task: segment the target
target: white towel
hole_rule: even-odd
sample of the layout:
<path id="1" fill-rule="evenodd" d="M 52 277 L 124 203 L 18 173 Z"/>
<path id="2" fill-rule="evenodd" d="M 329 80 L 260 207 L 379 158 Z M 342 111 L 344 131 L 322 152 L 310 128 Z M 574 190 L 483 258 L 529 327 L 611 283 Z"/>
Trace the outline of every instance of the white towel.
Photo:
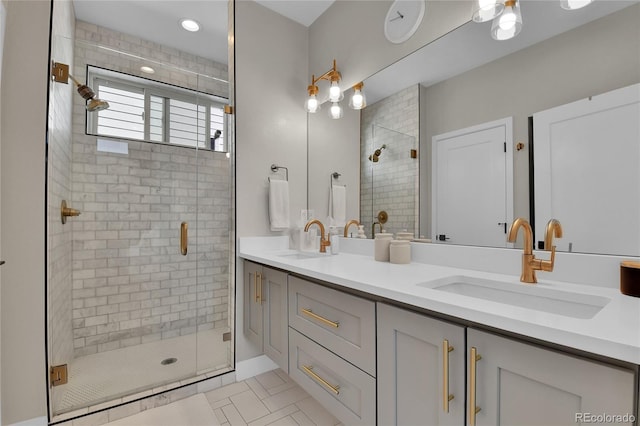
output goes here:
<path id="1" fill-rule="evenodd" d="M 269 211 L 270 227 L 272 231 L 281 231 L 289 228 L 289 217 L 290 213 L 289 200 L 289 192 L 288 181 L 284 180 L 276 180 L 270 179 L 269 190 Z"/>
<path id="2" fill-rule="evenodd" d="M 333 221 L 333 225 L 338 226 L 344 226 L 346 222 L 346 187 L 342 185 L 332 185 L 331 189 L 330 210 Z"/>

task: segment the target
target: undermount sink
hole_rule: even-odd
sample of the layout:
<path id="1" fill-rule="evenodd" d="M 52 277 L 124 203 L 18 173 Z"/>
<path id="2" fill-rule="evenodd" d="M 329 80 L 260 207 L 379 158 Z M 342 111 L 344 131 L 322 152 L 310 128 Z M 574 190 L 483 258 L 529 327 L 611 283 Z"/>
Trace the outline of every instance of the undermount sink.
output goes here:
<path id="1" fill-rule="evenodd" d="M 558 290 L 547 288 L 540 285 L 533 285 L 495 281 L 465 276 L 454 276 L 418 284 L 420 286 L 437 290 L 514 306 L 581 319 L 591 319 L 611 301 L 604 297 Z"/>
<path id="2" fill-rule="evenodd" d="M 280 257 L 292 260 L 300 260 L 311 259 L 328 256 L 328 253 L 312 252 L 290 251 L 292 252 L 288 252 L 277 254 L 278 257 Z"/>

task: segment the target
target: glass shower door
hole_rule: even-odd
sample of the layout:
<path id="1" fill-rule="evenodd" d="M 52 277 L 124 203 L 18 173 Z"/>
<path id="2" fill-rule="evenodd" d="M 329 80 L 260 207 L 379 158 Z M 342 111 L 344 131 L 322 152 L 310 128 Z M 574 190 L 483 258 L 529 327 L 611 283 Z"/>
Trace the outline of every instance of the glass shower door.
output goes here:
<path id="1" fill-rule="evenodd" d="M 170 117 L 164 124 L 168 142 L 153 142 L 122 137 L 97 136 L 84 131 L 84 100 L 75 94 L 73 85 L 52 84 L 52 120 L 49 150 L 49 260 L 49 366 L 67 365 L 68 382 L 51 388 L 52 415 L 87 409 L 92 410 L 164 389 L 168 385 L 195 377 L 198 373 L 229 365 L 228 344 L 221 334 L 230 330 L 227 322 L 222 330 L 213 326 L 228 320 L 228 257 L 221 259 L 228 250 L 228 206 L 213 199 L 228 196 L 228 179 L 219 183 L 214 178 L 220 172 L 211 155 L 229 161 L 224 154 L 201 149 L 205 136 L 200 130 L 208 120 L 203 120 L 199 95 L 165 98 L 159 105 L 162 117 Z M 126 92 L 107 75 L 94 90 L 111 105 L 107 110 L 87 113 L 86 117 L 100 126 L 140 132 L 155 124 L 154 110 L 147 112 L 144 101 L 136 107 L 133 91 Z M 66 218 L 66 224 L 61 224 L 59 203 L 63 199 L 81 215 Z M 57 136 L 65 111 L 65 102 L 75 111 L 64 136 Z M 215 330 L 219 335 L 207 345 L 197 341 L 206 330 Z M 75 54 L 82 58 L 92 47 L 75 41 Z M 74 78 L 87 82 L 83 66 L 76 66 Z M 129 111 L 126 124 L 122 123 L 123 110 Z M 198 364 L 198 359 L 210 362 Z"/>

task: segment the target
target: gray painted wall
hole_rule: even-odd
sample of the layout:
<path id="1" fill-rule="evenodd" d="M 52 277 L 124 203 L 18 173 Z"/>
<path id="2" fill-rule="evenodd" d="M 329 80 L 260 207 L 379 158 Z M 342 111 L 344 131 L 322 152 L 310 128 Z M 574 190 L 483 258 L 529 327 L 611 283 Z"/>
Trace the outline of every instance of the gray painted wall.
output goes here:
<path id="1" fill-rule="evenodd" d="M 304 106 L 308 69 L 307 65 L 308 49 L 306 28 L 254 2 L 240 1 L 236 3 L 235 35 L 236 133 L 237 237 L 281 235 L 270 231 L 268 216 L 268 177 L 272 175 L 269 165 L 274 164 L 288 167 L 291 218 L 299 216 L 300 209 L 306 209 L 307 195 L 307 116 Z M 246 360 L 260 353 L 243 336 L 242 262 L 238 261 L 236 274 L 238 278 L 236 296 L 236 361 Z"/>
<path id="2" fill-rule="evenodd" d="M 640 82 L 640 5 L 635 5 L 460 75 L 423 90 L 421 100 L 423 104 L 421 122 L 426 130 L 421 136 L 422 153 L 430 153 L 432 136 L 509 116 L 514 116 L 514 143 L 528 141 L 528 117 L 536 112 L 625 86 Z M 514 217 L 529 217 L 528 160 L 529 150 L 527 145 L 522 151 L 514 150 Z M 421 155 L 420 159 L 421 193 L 420 200 L 422 233 L 429 235 L 424 226 L 431 224 L 430 208 L 431 192 L 430 184 L 431 155 Z"/>

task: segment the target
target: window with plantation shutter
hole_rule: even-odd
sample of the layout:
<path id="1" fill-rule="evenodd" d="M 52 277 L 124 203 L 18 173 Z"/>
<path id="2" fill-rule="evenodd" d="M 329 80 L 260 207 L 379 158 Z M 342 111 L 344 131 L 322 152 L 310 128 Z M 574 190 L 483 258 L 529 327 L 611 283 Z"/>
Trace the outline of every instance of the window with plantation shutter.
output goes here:
<path id="1" fill-rule="evenodd" d="M 92 134 L 172 144 L 216 151 L 226 152 L 225 131 L 224 99 L 194 91 L 136 77 L 105 70 L 101 73 L 92 72 L 90 66 L 89 81 L 98 97 L 109 102 L 110 108 L 88 115 L 87 130 Z"/>

